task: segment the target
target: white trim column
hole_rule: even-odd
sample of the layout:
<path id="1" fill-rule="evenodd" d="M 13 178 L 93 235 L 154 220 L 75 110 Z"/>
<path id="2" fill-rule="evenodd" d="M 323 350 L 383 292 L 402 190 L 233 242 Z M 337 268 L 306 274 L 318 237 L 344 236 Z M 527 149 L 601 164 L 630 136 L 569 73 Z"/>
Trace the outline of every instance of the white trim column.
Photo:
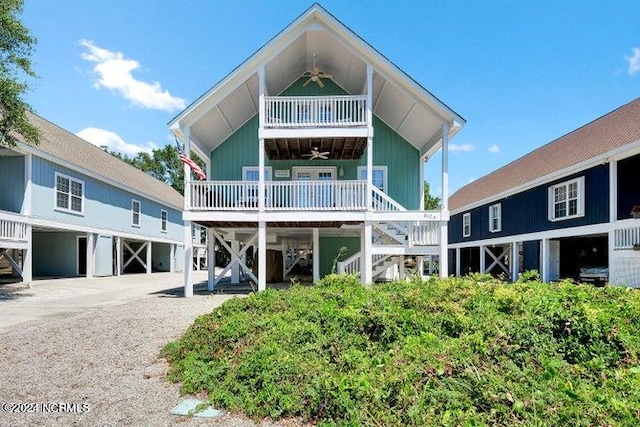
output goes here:
<path id="1" fill-rule="evenodd" d="M 146 274 L 151 274 L 152 272 L 152 243 L 151 241 L 147 241 L 146 254 Z"/>
<path id="2" fill-rule="evenodd" d="M 264 179 L 265 171 L 265 154 L 264 138 L 262 138 L 262 131 L 264 128 L 266 110 L 265 101 L 266 90 L 265 75 L 265 68 L 263 64 L 258 70 L 259 86 L 259 118 L 258 143 L 259 154 L 258 158 L 259 162 L 258 167 L 259 174 L 258 185 L 258 207 L 259 211 L 264 211 L 265 207 L 265 183 Z"/>
<path id="3" fill-rule="evenodd" d="M 184 210 L 189 210 L 191 202 L 191 190 L 190 186 L 191 176 L 191 170 L 189 166 L 185 163 L 183 164 L 184 178 Z M 183 133 L 185 138 L 183 151 L 184 155 L 188 158 L 190 157 L 190 128 L 184 128 Z M 188 266 L 192 266 L 192 261 L 190 261 Z"/>
<path id="4" fill-rule="evenodd" d="M 542 238 L 540 245 L 540 275 L 544 283 L 549 282 L 550 273 L 549 264 L 549 257 L 550 247 L 549 249 L 550 240 L 547 238 Z"/>
<path id="5" fill-rule="evenodd" d="M 479 273 L 485 273 L 486 266 L 485 249 L 485 248 L 482 244 L 479 248 L 479 264 L 480 262 L 479 269 Z"/>
<path id="6" fill-rule="evenodd" d="M 609 208 L 610 216 L 609 220 L 611 225 L 608 234 L 608 266 L 610 273 L 611 271 L 612 262 L 616 255 L 614 250 L 615 246 L 615 224 L 617 220 L 618 185 L 617 181 L 618 169 L 618 164 L 617 160 L 610 160 L 609 165 Z"/>
<path id="7" fill-rule="evenodd" d="M 23 250 L 22 254 L 23 252 L 22 278 L 23 283 L 28 284 L 32 283 L 33 277 L 33 241 L 32 224 L 26 224 L 26 230 L 27 248 Z"/>
<path id="8" fill-rule="evenodd" d="M 461 275 L 461 248 L 456 248 L 455 251 L 456 270 L 455 273 L 456 277 L 460 277 Z"/>
<path id="9" fill-rule="evenodd" d="M 266 233 L 266 221 L 259 221 L 258 226 L 258 291 L 262 291 L 266 290 L 266 248 L 267 244 Z"/>
<path id="10" fill-rule="evenodd" d="M 32 214 L 32 164 L 33 154 L 25 154 L 25 188 L 21 213 L 28 216 Z M 55 182 L 54 187 L 55 189 Z"/>
<path id="11" fill-rule="evenodd" d="M 193 273 L 192 269 L 193 257 L 192 221 L 185 221 L 184 236 L 184 265 L 183 269 L 184 285 L 184 297 L 193 297 Z"/>
<path id="12" fill-rule="evenodd" d="M 518 280 L 519 268 L 519 246 L 518 242 L 513 242 L 511 245 L 511 257 L 510 262 L 512 282 L 516 282 Z"/>
<path id="13" fill-rule="evenodd" d="M 170 252 L 169 271 L 171 272 L 175 272 L 176 266 L 175 260 L 176 250 L 176 244 L 170 244 Z"/>
<path id="14" fill-rule="evenodd" d="M 90 279 L 94 277 L 95 245 L 94 233 L 87 233 L 86 236 L 87 245 L 86 246 L 86 278 Z"/>
<path id="15" fill-rule="evenodd" d="M 320 278 L 320 237 L 319 228 L 313 228 L 313 239 L 312 244 L 313 252 L 313 256 L 312 260 L 313 264 L 313 282 L 316 283 Z"/>
<path id="16" fill-rule="evenodd" d="M 442 191 L 441 195 L 442 203 L 441 214 L 448 214 L 448 188 L 449 184 L 448 177 L 448 152 L 449 132 L 450 128 L 449 123 L 444 123 L 442 126 Z M 448 276 L 448 221 L 442 221 L 440 227 L 440 250 L 439 269 L 440 277 L 444 278 Z"/>
<path id="17" fill-rule="evenodd" d="M 371 253 L 372 245 L 372 224 L 369 222 L 364 222 L 361 226 L 361 240 L 360 263 L 361 282 L 365 285 L 371 284 L 373 280 L 372 273 L 372 257 Z"/>
<path id="18" fill-rule="evenodd" d="M 420 167 L 419 171 L 420 177 L 420 191 L 419 198 L 419 210 L 423 211 L 425 210 L 424 199 L 425 194 L 424 189 L 424 172 L 425 162 L 423 158 L 420 158 L 419 163 Z"/>
<path id="19" fill-rule="evenodd" d="M 212 292 L 214 288 L 215 276 L 215 245 L 216 239 L 212 228 L 208 226 L 207 231 L 207 257 L 208 279 L 208 290 Z"/>
<path id="20" fill-rule="evenodd" d="M 233 256 L 232 258 L 231 277 L 230 284 L 239 284 L 240 280 L 240 266 L 238 262 L 234 262 Z M 230 242 L 231 250 L 236 254 L 240 252 L 240 244 L 236 237 L 236 233 L 230 233 L 229 235 L 232 239 Z"/>
<path id="21" fill-rule="evenodd" d="M 368 210 L 373 210 L 373 204 L 372 190 L 373 186 L 372 181 L 373 159 L 373 93 L 372 95 L 373 89 L 372 83 L 373 79 L 373 68 L 371 64 L 367 62 L 367 78 L 366 85 L 367 89 L 366 93 L 367 97 L 366 106 L 366 117 L 368 130 L 367 145 L 366 149 L 367 155 L 367 183 L 366 204 Z"/>
<path id="22" fill-rule="evenodd" d="M 115 240 L 116 254 L 116 270 L 115 275 L 119 277 L 122 273 L 122 254 L 123 250 L 122 243 L 122 237 L 120 236 L 115 236 L 116 242 Z"/>

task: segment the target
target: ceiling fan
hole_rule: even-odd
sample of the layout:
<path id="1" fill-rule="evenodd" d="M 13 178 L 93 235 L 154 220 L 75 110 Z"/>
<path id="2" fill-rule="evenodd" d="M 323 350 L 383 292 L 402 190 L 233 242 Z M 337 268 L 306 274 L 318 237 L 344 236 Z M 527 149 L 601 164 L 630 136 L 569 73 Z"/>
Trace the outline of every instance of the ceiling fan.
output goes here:
<path id="1" fill-rule="evenodd" d="M 324 160 L 328 159 L 328 154 L 329 156 L 330 152 L 319 152 L 318 148 L 314 147 L 313 149 L 312 147 L 310 154 L 303 154 L 302 157 L 309 157 L 309 160 L 320 159 Z"/>
<path id="2" fill-rule="evenodd" d="M 333 75 L 327 74 L 317 68 L 316 63 L 316 58 L 317 54 L 314 54 L 314 65 L 313 70 L 305 72 L 302 77 L 308 77 L 308 79 L 303 85 L 303 87 L 307 86 L 311 81 L 316 82 L 322 89 L 324 86 L 324 82 L 323 84 L 322 79 L 326 78 L 331 79 Z"/>

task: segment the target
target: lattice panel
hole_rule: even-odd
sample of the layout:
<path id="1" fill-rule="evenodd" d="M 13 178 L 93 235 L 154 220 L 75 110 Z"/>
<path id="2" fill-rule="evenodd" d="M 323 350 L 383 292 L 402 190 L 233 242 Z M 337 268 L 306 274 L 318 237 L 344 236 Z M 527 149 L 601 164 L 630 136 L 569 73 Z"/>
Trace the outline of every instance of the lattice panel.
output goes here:
<path id="1" fill-rule="evenodd" d="M 640 251 L 616 251 L 613 258 L 610 261 L 610 270 L 609 268 L 610 282 L 613 285 L 622 285 L 639 288 L 640 286 Z"/>

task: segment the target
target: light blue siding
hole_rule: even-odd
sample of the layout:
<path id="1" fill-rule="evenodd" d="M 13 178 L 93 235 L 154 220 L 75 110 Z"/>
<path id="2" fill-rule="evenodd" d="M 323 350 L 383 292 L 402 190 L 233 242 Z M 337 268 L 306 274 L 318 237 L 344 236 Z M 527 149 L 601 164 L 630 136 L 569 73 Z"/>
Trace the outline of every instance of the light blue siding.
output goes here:
<path id="1" fill-rule="evenodd" d="M 95 252 L 94 275 L 98 277 L 109 276 L 113 276 L 113 237 L 108 235 L 103 235 L 101 234 L 96 236 L 95 245 Z"/>
<path id="2" fill-rule="evenodd" d="M 0 156 L 0 210 L 20 213 L 23 202 L 25 186 L 25 160 L 24 156 Z"/>
<path id="3" fill-rule="evenodd" d="M 86 234 L 82 234 L 66 232 L 33 232 L 33 272 L 34 276 L 71 277 L 77 276 L 77 263 L 78 259 L 77 246 L 77 236 L 86 236 Z"/>
<path id="4" fill-rule="evenodd" d="M 119 232 L 123 232 L 141 235 L 141 239 L 150 238 L 159 238 L 175 240 L 182 240 L 184 236 L 184 231 L 181 211 L 168 207 L 133 194 L 105 183 L 99 180 L 76 172 L 39 158 L 33 157 L 33 215 L 37 217 L 82 226 L 94 227 Z M 84 182 L 84 211 L 83 215 L 61 211 L 55 209 L 55 172 L 66 175 Z M 139 227 L 132 226 L 132 217 L 131 206 L 133 198 L 141 202 L 141 218 Z M 161 232 L 161 212 L 164 208 L 168 214 L 167 232 Z M 135 181 L 130 185 L 135 188 Z"/>

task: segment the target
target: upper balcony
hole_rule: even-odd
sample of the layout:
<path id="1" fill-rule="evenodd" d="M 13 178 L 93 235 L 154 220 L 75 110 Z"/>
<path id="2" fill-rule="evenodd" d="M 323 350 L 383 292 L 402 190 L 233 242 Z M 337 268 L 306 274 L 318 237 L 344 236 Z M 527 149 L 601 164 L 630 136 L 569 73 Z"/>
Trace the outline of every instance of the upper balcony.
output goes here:
<path id="1" fill-rule="evenodd" d="M 266 112 L 264 120 L 264 128 L 271 129 L 332 128 L 366 127 L 366 95 L 337 95 L 333 96 L 265 96 Z"/>

